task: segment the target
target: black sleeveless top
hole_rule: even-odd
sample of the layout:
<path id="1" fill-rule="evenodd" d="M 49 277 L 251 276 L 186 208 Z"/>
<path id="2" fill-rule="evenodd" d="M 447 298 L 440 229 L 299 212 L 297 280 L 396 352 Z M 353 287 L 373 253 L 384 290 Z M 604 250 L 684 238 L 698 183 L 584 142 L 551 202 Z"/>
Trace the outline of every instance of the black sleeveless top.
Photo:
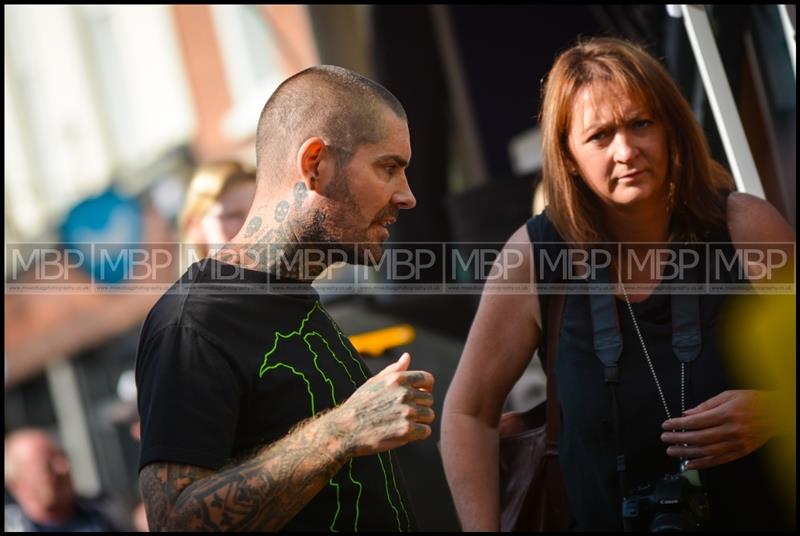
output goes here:
<path id="1" fill-rule="evenodd" d="M 617 444 L 613 430 L 610 392 L 604 381 L 604 366 L 595 354 L 589 295 L 571 293 L 566 296 L 560 334 L 556 378 L 561 406 L 560 462 L 575 530 L 622 530 L 622 497 L 615 462 Z M 678 473 L 678 459 L 666 455 L 667 444 L 660 440 L 666 415 L 625 302 L 617 299 L 616 303 L 623 348 L 619 363 L 619 400 L 623 449 L 626 459 L 628 485 L 648 484 L 665 475 Z M 778 502 L 767 490 L 769 486 L 761 466 L 762 448 L 739 460 L 701 472 L 701 479 L 710 497 L 713 528 L 731 530 L 779 529 L 785 527 Z M 691 408 L 727 389 L 767 389 L 762 385 L 737 385 L 729 375 L 720 350 L 720 314 L 729 296 L 701 293 L 699 304 L 702 342 L 700 355 L 686 366 L 686 409 Z M 672 417 L 680 416 L 681 381 L 680 363 L 673 353 L 670 295 L 653 293 L 647 299 L 632 306 Z M 545 251 L 552 260 L 566 246 L 545 213 L 528 220 L 527 229 L 532 243 L 537 283 L 562 283 L 562 273 L 540 258 Z M 548 296 L 540 293 L 541 309 L 545 326 Z M 727 242 L 726 247 L 734 251 L 727 236 L 710 237 L 709 242 Z M 736 272 L 735 266 L 728 275 L 733 283 Z"/>

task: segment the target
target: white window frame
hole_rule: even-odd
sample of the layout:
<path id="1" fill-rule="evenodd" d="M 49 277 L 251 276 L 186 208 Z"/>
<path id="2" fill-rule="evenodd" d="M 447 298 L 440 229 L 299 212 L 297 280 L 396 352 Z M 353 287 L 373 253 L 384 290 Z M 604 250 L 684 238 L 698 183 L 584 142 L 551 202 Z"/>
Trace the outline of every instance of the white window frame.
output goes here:
<path id="1" fill-rule="evenodd" d="M 224 136 L 234 142 L 246 141 L 255 135 L 258 120 L 261 110 L 267 99 L 283 80 L 285 76 L 276 60 L 266 76 L 259 78 L 251 62 L 251 56 L 246 34 L 238 10 L 246 6 L 233 4 L 231 5 L 211 5 L 213 23 L 217 35 L 225 74 L 232 101 L 232 107 L 224 117 L 221 127 Z M 273 57 L 277 59 L 277 47 L 274 47 Z M 250 6 L 250 9 L 262 9 L 258 7 Z"/>

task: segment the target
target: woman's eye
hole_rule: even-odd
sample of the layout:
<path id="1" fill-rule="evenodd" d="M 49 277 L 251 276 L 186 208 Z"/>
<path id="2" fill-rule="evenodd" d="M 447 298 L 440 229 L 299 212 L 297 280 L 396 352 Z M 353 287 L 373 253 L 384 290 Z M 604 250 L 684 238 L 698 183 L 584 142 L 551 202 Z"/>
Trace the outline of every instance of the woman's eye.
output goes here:
<path id="1" fill-rule="evenodd" d="M 645 128 L 651 125 L 652 121 L 646 119 L 642 119 L 634 122 L 633 125 L 634 128 L 639 129 Z"/>
<path id="2" fill-rule="evenodd" d="M 600 141 L 604 139 L 607 135 L 607 131 L 599 131 L 592 135 L 589 139 L 589 141 Z"/>

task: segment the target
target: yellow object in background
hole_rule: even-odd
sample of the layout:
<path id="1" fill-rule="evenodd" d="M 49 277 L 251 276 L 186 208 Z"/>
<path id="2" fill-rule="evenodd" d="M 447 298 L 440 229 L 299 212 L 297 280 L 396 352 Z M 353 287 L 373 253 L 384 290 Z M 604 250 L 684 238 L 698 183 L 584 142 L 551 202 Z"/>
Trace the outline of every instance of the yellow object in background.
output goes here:
<path id="1" fill-rule="evenodd" d="M 358 352 L 364 356 L 377 357 L 383 355 L 388 349 L 411 343 L 415 338 L 415 330 L 410 324 L 403 324 L 382 329 L 354 335 L 349 338 L 351 342 Z"/>
<path id="2" fill-rule="evenodd" d="M 793 289 L 791 294 L 736 296 L 722 318 L 723 331 L 726 354 L 730 356 L 729 367 L 742 384 L 769 385 L 773 390 L 771 411 L 783 433 L 767 444 L 767 459 L 771 475 L 778 486 L 793 526 L 796 522 L 796 297 Z M 793 270 L 784 275 L 784 280 L 793 283 Z"/>

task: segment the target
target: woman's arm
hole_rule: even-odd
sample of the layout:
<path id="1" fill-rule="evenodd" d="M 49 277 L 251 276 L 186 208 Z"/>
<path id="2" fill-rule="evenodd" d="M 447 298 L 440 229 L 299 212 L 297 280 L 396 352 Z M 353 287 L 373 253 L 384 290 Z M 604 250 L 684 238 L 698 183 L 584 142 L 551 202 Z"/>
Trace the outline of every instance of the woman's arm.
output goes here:
<path id="1" fill-rule="evenodd" d="M 764 263 L 770 260 L 779 260 L 779 256 L 774 255 L 779 251 L 785 252 L 789 263 L 794 264 L 794 244 L 796 240 L 795 234 L 791 227 L 779 212 L 770 203 L 752 195 L 735 192 L 729 195 L 727 205 L 728 228 L 732 242 L 736 248 L 745 248 L 749 250 L 759 250 L 764 256 L 764 262 L 760 261 L 760 255 L 753 256 L 753 262 L 745 262 L 745 273 L 752 282 L 757 282 L 773 272 L 766 272 Z"/>
<path id="2" fill-rule="evenodd" d="M 669 445 L 667 452 L 670 456 L 690 459 L 689 469 L 704 469 L 733 461 L 749 454 L 763 445 L 771 438 L 780 433 L 780 422 L 776 392 L 751 390 L 732 390 L 723 392 L 686 411 L 684 416 L 664 422 L 662 440 Z M 795 234 L 775 208 L 765 201 L 747 194 L 734 193 L 729 196 L 727 209 L 729 230 L 732 241 L 737 248 L 746 248 L 757 254 L 743 258 L 745 275 L 753 282 L 765 281 L 766 276 L 776 274 L 764 262 L 769 259 L 780 260 L 782 251 L 789 263 L 782 269 L 793 276 Z M 686 430 L 680 433 L 672 430 Z"/>
<path id="3" fill-rule="evenodd" d="M 466 531 L 482 530 L 497 531 L 499 527 L 498 442 L 497 426 L 506 396 L 525 369 L 539 341 L 541 320 L 537 295 L 531 285 L 531 292 L 512 294 L 503 292 L 496 283 L 534 284 L 531 246 L 526 229 L 523 225 L 509 240 L 493 269 L 493 274 L 500 274 L 493 282 L 487 282 L 457 370 L 445 399 L 442 424 L 442 453 L 445 471 L 462 527 Z"/>

